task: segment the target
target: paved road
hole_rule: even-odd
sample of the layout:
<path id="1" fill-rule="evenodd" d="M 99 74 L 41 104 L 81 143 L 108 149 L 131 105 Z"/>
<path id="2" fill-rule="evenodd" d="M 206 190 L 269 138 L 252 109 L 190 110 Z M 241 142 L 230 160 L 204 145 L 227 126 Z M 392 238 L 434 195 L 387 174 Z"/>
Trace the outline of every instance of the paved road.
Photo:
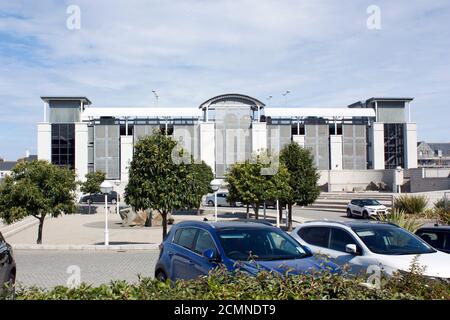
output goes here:
<path id="1" fill-rule="evenodd" d="M 77 251 L 35 250 L 31 251 L 16 250 L 14 253 L 17 266 L 17 283 L 26 286 L 31 286 L 35 285 L 39 287 L 50 288 L 59 285 L 67 285 L 67 281 L 77 277 L 77 269 L 79 272 L 81 281 L 96 285 L 109 282 L 112 280 L 126 280 L 130 282 L 136 282 L 139 274 L 146 277 L 152 277 L 158 257 L 158 250 L 140 251 L 129 251 L 125 252 L 115 251 Z"/>

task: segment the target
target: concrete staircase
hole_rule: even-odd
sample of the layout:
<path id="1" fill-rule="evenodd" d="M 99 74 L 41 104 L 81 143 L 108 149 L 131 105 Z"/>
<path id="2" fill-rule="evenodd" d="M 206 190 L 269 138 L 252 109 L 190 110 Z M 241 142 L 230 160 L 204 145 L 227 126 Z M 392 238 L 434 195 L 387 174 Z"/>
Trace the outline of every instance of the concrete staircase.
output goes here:
<path id="1" fill-rule="evenodd" d="M 392 201 L 393 193 L 367 192 L 322 192 L 316 201 L 311 205 L 306 208 L 310 209 L 314 209 L 326 211 L 341 212 L 345 212 L 348 203 L 353 199 L 373 199 L 377 200 L 382 204 L 388 207 L 392 207 Z"/>

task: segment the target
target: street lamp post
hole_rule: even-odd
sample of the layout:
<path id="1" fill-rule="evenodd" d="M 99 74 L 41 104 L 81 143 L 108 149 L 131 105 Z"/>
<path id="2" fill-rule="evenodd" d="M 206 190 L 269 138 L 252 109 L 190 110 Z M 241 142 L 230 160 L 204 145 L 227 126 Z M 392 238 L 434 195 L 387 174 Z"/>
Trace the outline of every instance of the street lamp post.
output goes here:
<path id="1" fill-rule="evenodd" d="M 287 107 L 287 95 L 291 92 L 288 90 L 286 91 L 282 94 L 285 98 L 285 107 Z"/>
<path id="2" fill-rule="evenodd" d="M 218 216 L 217 207 L 217 193 L 220 187 L 221 183 L 222 182 L 218 179 L 213 179 L 210 184 L 211 188 L 214 192 L 214 196 L 215 214 L 215 222 L 219 221 L 218 220 L 217 214 Z"/>
<path id="3" fill-rule="evenodd" d="M 101 193 L 102 192 L 105 196 L 105 221 L 104 240 L 104 245 L 107 246 L 109 245 L 109 239 L 108 220 L 108 205 L 107 207 L 108 201 L 108 194 L 112 191 L 113 187 L 109 181 L 105 180 L 105 182 L 104 180 L 100 186 Z"/>

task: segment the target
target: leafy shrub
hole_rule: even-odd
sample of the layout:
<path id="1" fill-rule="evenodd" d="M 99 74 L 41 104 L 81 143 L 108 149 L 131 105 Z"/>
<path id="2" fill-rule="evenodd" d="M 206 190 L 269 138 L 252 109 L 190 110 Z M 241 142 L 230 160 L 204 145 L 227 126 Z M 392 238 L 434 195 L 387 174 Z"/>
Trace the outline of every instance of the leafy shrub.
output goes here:
<path id="1" fill-rule="evenodd" d="M 23 300 L 47 299 L 56 300 L 66 299 L 85 300 L 120 300 L 125 299 L 154 300 L 189 299 L 209 300 L 260 300 L 306 299 L 310 300 L 321 299 L 438 299 L 450 300 L 450 284 L 426 279 L 416 269 L 402 276 L 383 278 L 379 289 L 369 289 L 364 284 L 366 279 L 362 277 L 347 278 L 339 275 L 333 275 L 327 271 L 317 274 L 285 276 L 266 272 L 261 272 L 255 277 L 239 272 L 231 274 L 224 269 L 218 269 L 208 275 L 194 280 L 162 283 L 148 278 L 141 278 L 137 284 L 130 284 L 124 281 L 116 281 L 97 287 L 82 284 L 77 288 L 72 289 L 60 286 L 50 290 L 46 290 L 35 287 L 17 290 L 15 298 Z"/>
<path id="2" fill-rule="evenodd" d="M 419 228 L 423 225 L 422 224 L 419 220 L 412 216 L 408 216 L 403 210 L 396 209 L 392 209 L 390 213 L 386 214 L 382 214 L 375 217 L 376 220 L 390 222 L 395 224 L 413 233 Z"/>
<path id="3" fill-rule="evenodd" d="M 427 197 L 422 195 L 414 196 L 403 195 L 396 198 L 395 197 L 394 204 L 394 208 L 400 210 L 404 211 L 405 213 L 412 214 L 421 214 L 426 208 L 428 204 L 428 199 Z"/>

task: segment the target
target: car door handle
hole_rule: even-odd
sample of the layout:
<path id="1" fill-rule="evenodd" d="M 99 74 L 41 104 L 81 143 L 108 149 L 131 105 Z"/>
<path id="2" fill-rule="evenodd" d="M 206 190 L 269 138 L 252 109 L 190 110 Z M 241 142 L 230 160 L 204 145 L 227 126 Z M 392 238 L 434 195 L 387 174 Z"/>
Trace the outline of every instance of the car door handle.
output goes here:
<path id="1" fill-rule="evenodd" d="M 192 260 L 187 260 L 187 264 L 190 265 L 194 265 L 194 262 L 190 261 Z"/>
<path id="2" fill-rule="evenodd" d="M 171 258 L 174 254 L 173 252 L 169 251 L 168 254 Z"/>

